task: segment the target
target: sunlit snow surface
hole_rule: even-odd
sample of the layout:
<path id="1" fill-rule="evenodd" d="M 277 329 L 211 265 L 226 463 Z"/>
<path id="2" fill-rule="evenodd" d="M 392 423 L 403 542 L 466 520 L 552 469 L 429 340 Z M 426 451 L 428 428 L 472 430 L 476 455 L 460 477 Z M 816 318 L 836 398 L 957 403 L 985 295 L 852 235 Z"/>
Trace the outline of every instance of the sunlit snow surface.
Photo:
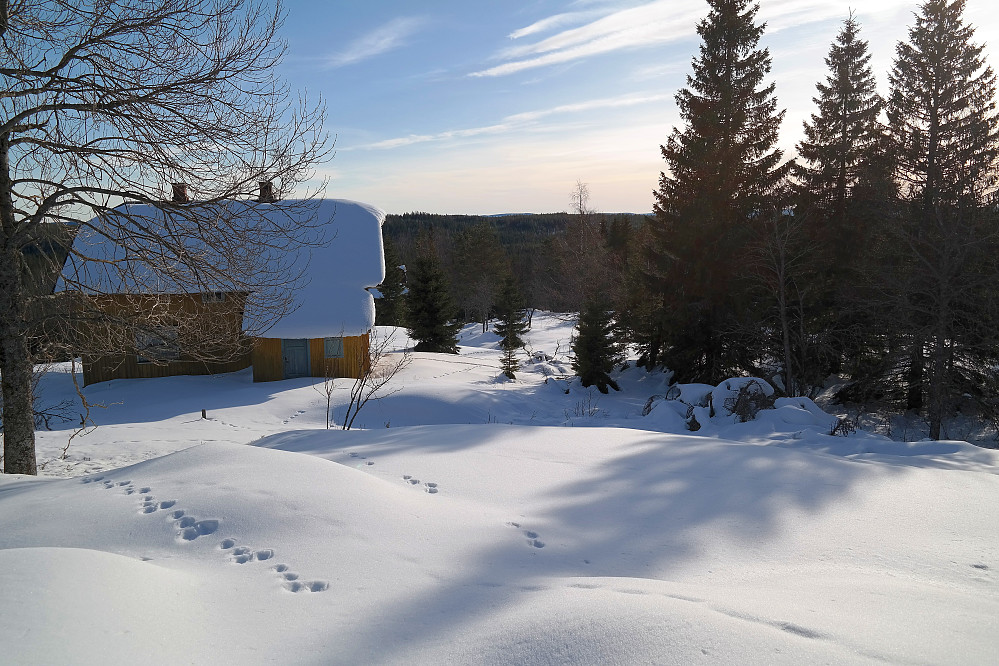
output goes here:
<path id="1" fill-rule="evenodd" d="M 221 376 L 115 381 L 86 388 L 89 399 L 109 405 L 92 413 L 100 427 L 71 441 L 66 461 L 59 458 L 71 430 L 38 433 L 42 478 L 0 477 L 0 662 L 18 664 L 400 663 L 537 664 L 999 663 L 999 455 L 961 442 L 896 442 L 869 435 L 829 437 L 830 418 L 808 402 L 784 402 L 746 425 L 719 413 L 690 434 L 674 406 L 661 401 L 642 417 L 649 396 L 665 393 L 664 377 L 632 368 L 617 378 L 623 392 L 604 396 L 565 378 L 571 323 L 537 314 L 530 347 L 537 356 L 511 381 L 501 380 L 495 335 L 466 326 L 460 356 L 420 354 L 395 382 L 398 393 L 366 406 L 357 420 L 366 430 L 326 431 L 326 395 L 312 379 L 253 385 L 247 372 Z M 44 379 L 42 400 L 54 404 L 72 395 L 66 367 L 58 367 Z M 350 385 L 345 379 L 334 390 L 334 417 L 341 416 Z"/>

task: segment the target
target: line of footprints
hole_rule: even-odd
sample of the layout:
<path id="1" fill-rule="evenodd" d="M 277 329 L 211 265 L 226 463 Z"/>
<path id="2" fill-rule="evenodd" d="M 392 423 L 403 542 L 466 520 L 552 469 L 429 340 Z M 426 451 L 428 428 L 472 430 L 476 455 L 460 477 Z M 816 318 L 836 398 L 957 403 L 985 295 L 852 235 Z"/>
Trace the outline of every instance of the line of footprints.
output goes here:
<path id="1" fill-rule="evenodd" d="M 145 487 L 136 488 L 130 480 L 117 481 L 101 476 L 82 478 L 82 483 L 99 483 L 109 490 L 119 489 L 126 495 L 139 494 L 141 498 L 139 509 L 140 513 L 149 514 L 166 511 L 167 518 L 177 529 L 177 537 L 179 541 L 192 541 L 201 537 L 215 534 L 220 526 L 220 521 L 215 519 L 200 520 L 187 514 L 183 509 L 175 508 L 176 500 L 157 501 L 151 493 L 151 488 Z M 254 561 L 263 562 L 272 560 L 275 554 L 272 549 L 254 549 L 239 545 L 235 538 L 223 538 L 219 544 L 219 549 L 227 553 L 232 563 L 241 565 Z M 270 568 L 276 573 L 284 588 L 292 592 L 325 592 L 329 586 L 328 582 L 320 580 L 304 581 L 285 564 L 276 564 Z"/>
<path id="2" fill-rule="evenodd" d="M 540 549 L 545 547 L 545 543 L 540 539 L 538 533 L 531 530 L 524 529 L 520 531 L 526 538 L 526 543 L 530 546 L 534 548 Z M 425 492 L 431 494 L 435 494 L 439 491 L 437 482 L 423 482 Z M 421 483 L 420 479 L 415 478 L 411 475 L 406 474 L 402 476 L 402 480 L 413 486 L 419 486 Z M 369 466 L 375 464 L 371 461 L 366 460 L 366 457 L 355 452 L 350 452 L 349 457 L 364 461 L 364 464 Z M 521 527 L 520 523 L 514 522 L 507 522 L 508 526 L 520 529 Z"/>
<path id="3" fill-rule="evenodd" d="M 437 482 L 425 482 L 423 484 L 425 492 L 431 494 L 435 494 L 439 491 Z M 350 452 L 349 457 L 362 461 L 365 466 L 369 466 L 374 465 L 374 462 L 366 459 L 366 457 L 355 452 Z M 411 475 L 403 475 L 402 479 L 409 484 L 415 486 L 420 485 L 420 480 L 415 478 Z"/>

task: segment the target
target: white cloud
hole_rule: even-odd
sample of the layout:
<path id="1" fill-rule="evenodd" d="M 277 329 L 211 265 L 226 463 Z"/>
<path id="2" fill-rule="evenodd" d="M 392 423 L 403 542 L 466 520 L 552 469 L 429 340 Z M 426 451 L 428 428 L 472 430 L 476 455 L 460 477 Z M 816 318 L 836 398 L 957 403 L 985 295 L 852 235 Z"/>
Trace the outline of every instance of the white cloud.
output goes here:
<path id="1" fill-rule="evenodd" d="M 389 139 L 342 150 L 381 150 L 398 148 L 417 144 L 497 134 L 524 129 L 547 117 L 585 112 L 603 109 L 614 109 L 670 100 L 671 95 L 663 93 L 655 94 L 632 94 L 609 98 L 600 98 L 572 104 L 561 105 L 546 109 L 524 112 L 507 116 L 497 123 L 478 127 L 446 131 L 433 134 L 412 135 Z"/>
<path id="2" fill-rule="evenodd" d="M 496 55 L 499 64 L 471 73 L 472 77 L 496 77 L 627 49 L 663 44 L 694 37 L 697 23 L 706 16 L 708 8 L 699 0 L 655 0 L 641 5 L 606 13 L 586 24 L 561 31 L 540 40 L 507 48 Z M 762 4 L 757 20 L 768 22 L 767 33 L 770 37 L 785 29 L 799 27 L 803 24 L 844 19 L 848 11 L 840 0 L 771 0 Z M 536 22 L 511 34 L 511 38 L 521 38 L 565 25 L 596 13 L 590 11 L 561 13 Z M 911 0 L 871 0 L 861 13 L 887 12 L 912 4 Z"/>
<path id="3" fill-rule="evenodd" d="M 356 39 L 348 45 L 346 49 L 326 58 L 326 67 L 335 68 L 353 64 L 395 49 L 405 44 L 407 38 L 418 30 L 425 22 L 418 18 L 398 18 Z"/>
<path id="4" fill-rule="evenodd" d="M 578 27 L 562 31 L 540 41 L 508 48 L 499 54 L 499 59 L 507 62 L 470 74 L 476 77 L 500 76 L 538 67 L 562 63 L 598 54 L 673 41 L 691 35 L 696 22 L 704 11 L 702 3 L 689 0 L 658 0 L 639 6 L 617 11 Z M 528 30 L 545 23 L 544 19 L 522 30 Z"/>
<path id="5" fill-rule="evenodd" d="M 568 12 L 554 15 L 540 20 L 530 25 L 515 31 L 509 35 L 509 39 L 517 39 L 564 26 L 570 24 L 579 22 L 593 16 L 593 12 Z"/>

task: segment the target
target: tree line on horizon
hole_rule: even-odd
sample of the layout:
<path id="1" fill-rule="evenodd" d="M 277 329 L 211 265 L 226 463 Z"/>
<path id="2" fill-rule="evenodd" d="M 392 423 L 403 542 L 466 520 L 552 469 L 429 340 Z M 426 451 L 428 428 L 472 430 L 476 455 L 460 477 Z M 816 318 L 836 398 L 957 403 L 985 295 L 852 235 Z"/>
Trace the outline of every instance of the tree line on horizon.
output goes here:
<path id="1" fill-rule="evenodd" d="M 879 94 L 860 24 L 851 10 L 831 44 L 796 159 L 787 159 L 776 145 L 784 111 L 778 109 L 768 49 L 758 46 L 766 26 L 756 21 L 758 5 L 747 0 L 708 0 L 710 12 L 696 27 L 702 43 L 684 87 L 675 95 L 683 127 L 674 127 L 661 149 L 666 167 L 660 177 L 652 216 L 605 216 L 589 210 L 587 185 L 577 182 L 570 214 L 465 220 L 416 213 L 386 222 L 388 244 L 399 239 L 409 264 L 416 256 L 433 257 L 446 282 L 454 320 L 486 322 L 496 310 L 501 283 L 512 278 L 532 307 L 581 313 L 580 330 L 599 331 L 597 343 L 587 340 L 576 349 L 604 368 L 626 342 L 637 346 L 643 367 L 672 370 L 674 381 L 715 384 L 738 374 L 766 377 L 785 395 L 814 395 L 830 374 L 847 378 L 842 400 L 911 410 L 926 417 L 932 438 L 944 437 L 943 420 L 959 411 L 999 421 L 999 209 L 996 192 L 999 146 L 995 75 L 963 14 L 966 0 L 927 0 L 918 7 L 906 41 L 898 43 L 885 96 Z"/>

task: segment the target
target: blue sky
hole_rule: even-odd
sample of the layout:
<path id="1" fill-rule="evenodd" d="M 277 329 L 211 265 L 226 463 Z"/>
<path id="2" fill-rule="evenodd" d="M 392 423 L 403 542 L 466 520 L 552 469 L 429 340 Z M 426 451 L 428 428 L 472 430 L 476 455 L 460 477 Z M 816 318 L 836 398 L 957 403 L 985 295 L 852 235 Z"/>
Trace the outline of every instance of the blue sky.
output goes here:
<path id="1" fill-rule="evenodd" d="M 679 120 L 673 95 L 683 85 L 699 43 L 694 24 L 708 12 L 705 0 L 425 0 L 417 3 L 398 0 L 285 0 L 288 14 L 282 35 L 290 44 L 282 72 L 295 88 L 322 95 L 328 105 L 328 130 L 337 137 L 335 157 L 319 171 L 330 179 L 327 195 L 369 202 L 395 214 L 415 210 L 440 213 L 554 212 L 568 209 L 569 194 L 577 180 L 589 185 L 592 208 L 607 212 L 648 212 L 663 164 L 658 149 Z M 791 157 L 803 122 L 814 109 L 815 83 L 827 74 L 823 60 L 851 5 L 841 0 L 762 0 L 759 17 L 769 25 L 762 44 L 770 48 L 779 103 L 786 111 L 781 145 Z M 919 3 L 912 0 L 869 0 L 853 8 L 871 48 L 874 70 L 883 94 L 896 43 L 905 37 Z M 998 66 L 999 16 L 991 0 L 969 0 L 965 17 L 977 27 L 976 40 L 987 44 L 988 63 Z"/>

